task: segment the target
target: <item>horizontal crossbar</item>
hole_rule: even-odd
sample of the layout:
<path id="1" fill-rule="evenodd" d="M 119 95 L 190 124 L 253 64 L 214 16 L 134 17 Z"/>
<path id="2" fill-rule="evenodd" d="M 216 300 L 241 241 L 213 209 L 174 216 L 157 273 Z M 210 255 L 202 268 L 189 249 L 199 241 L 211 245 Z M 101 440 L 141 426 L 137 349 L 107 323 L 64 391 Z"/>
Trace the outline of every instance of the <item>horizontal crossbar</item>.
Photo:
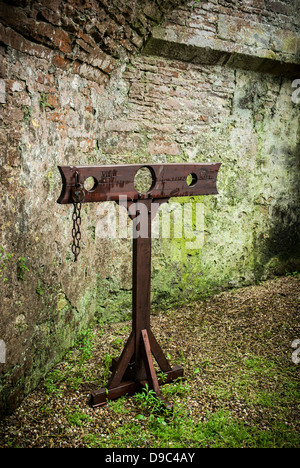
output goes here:
<path id="1" fill-rule="evenodd" d="M 89 178 L 94 178 L 94 183 L 90 191 L 83 188 L 84 192 L 84 203 L 108 201 L 120 201 L 120 197 L 127 197 L 129 201 L 135 201 L 149 199 L 168 199 L 174 197 L 205 195 L 214 195 L 218 193 L 216 183 L 218 173 L 221 163 L 197 163 L 195 164 L 167 164 L 133 165 L 89 166 L 59 166 L 63 185 L 61 194 L 58 200 L 59 204 L 69 204 L 73 203 L 72 190 L 76 184 L 84 186 L 85 181 Z M 148 192 L 144 194 L 139 193 L 135 187 L 135 177 L 138 171 L 144 167 L 148 168 L 152 176 L 153 183 Z M 189 182 L 187 176 L 191 176 Z"/>

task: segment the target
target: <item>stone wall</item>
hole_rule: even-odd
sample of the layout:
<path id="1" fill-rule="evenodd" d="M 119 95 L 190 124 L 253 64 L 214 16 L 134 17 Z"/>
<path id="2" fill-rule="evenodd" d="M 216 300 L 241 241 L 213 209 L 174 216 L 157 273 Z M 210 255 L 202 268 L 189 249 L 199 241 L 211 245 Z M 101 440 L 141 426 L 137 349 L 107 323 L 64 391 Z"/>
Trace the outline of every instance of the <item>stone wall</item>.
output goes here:
<path id="1" fill-rule="evenodd" d="M 116 162 L 120 154 L 128 155 L 131 161 L 188 162 L 212 161 L 223 162 L 218 179 L 219 197 L 203 197 L 196 201 L 204 203 L 205 217 L 205 244 L 201 250 L 185 251 L 185 239 L 158 242 L 153 277 L 154 301 L 161 305 L 164 297 L 165 302 L 192 299 L 201 293 L 216 287 L 234 287 L 255 282 L 267 277 L 272 270 L 277 273 L 284 273 L 291 258 L 296 257 L 299 244 L 298 222 L 299 178 L 299 108 L 291 100 L 291 81 L 283 78 L 217 66 L 210 67 L 151 57 L 140 57 L 133 60 L 122 77 L 128 90 L 128 100 L 122 111 L 114 119 L 106 121 L 106 131 L 103 137 L 103 148 L 110 160 Z"/>
<path id="2" fill-rule="evenodd" d="M 295 63 L 300 64 L 299 27 L 299 2 L 292 0 L 283 1 L 251 0 L 247 1 L 233 0 L 227 1 L 211 0 L 203 3 L 183 5 L 178 11 L 171 13 L 163 24 L 154 28 L 151 39 L 146 46 L 146 51 L 152 54 L 159 51 L 159 55 L 187 60 L 194 63 L 227 65 L 236 68 L 242 68 L 286 76 L 295 72 Z"/>
<path id="3" fill-rule="evenodd" d="M 106 2 L 76 1 L 0 1 L 0 48 L 1 118 L 0 129 L 1 161 L 1 279 L 1 314 L 0 335 L 6 346 L 6 364 L 0 363 L 1 412 L 13 409 L 53 364 L 58 361 L 80 335 L 103 304 L 103 297 L 112 299 L 110 293 L 117 275 L 108 263 L 121 254 L 114 249 L 94 240 L 96 213 L 95 207 L 85 207 L 83 221 L 83 255 L 78 265 L 73 264 L 70 249 L 72 220 L 70 209 L 56 205 L 61 183 L 57 168 L 57 164 L 88 163 L 93 160 L 106 163 L 101 147 L 101 134 L 104 124 L 115 108 L 122 106 L 125 96 L 118 82 L 130 57 L 142 47 L 152 28 L 162 17 L 165 12 L 179 4 L 177 0 L 162 2 L 130 2 L 119 0 Z M 111 313 L 109 308 L 104 315 L 107 320 Z"/>
<path id="4" fill-rule="evenodd" d="M 270 276 L 299 268 L 299 104 L 292 100 L 292 81 L 299 73 L 299 33 L 292 2 L 219 0 L 197 2 L 161 1 L 58 1 L 53 2 L 17 0 L 13 2 L 0 2 L 0 145 L 1 149 L 0 282 L 1 304 L 0 339 L 6 343 L 6 364 L 0 363 L 1 412 L 12 410 L 62 356 L 95 317 L 102 322 L 129 319 L 131 307 L 131 239 L 100 239 L 97 234 L 101 215 L 97 205 L 84 205 L 82 216 L 82 251 L 78 263 L 74 265 L 71 252 L 72 207 L 57 205 L 61 182 L 56 165 L 222 161 L 218 185 L 220 195 L 179 201 L 204 205 L 204 246 L 189 250 L 185 238 L 153 239 L 153 306 L 158 308 L 189 301 L 209 292 L 256 282 Z"/>

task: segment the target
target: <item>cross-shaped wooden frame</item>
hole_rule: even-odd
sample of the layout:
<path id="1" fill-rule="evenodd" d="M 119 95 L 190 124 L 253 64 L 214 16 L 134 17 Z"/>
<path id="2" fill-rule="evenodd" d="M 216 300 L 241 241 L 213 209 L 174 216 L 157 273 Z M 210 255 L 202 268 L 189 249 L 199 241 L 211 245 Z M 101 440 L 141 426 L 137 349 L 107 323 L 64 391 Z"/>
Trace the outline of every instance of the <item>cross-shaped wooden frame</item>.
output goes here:
<path id="1" fill-rule="evenodd" d="M 183 376 L 183 368 L 179 366 L 171 367 L 162 350 L 151 330 L 150 323 L 151 265 L 151 222 L 161 204 L 174 197 L 209 195 L 214 195 L 218 193 L 216 184 L 220 163 L 198 163 L 196 164 L 161 164 L 139 165 L 87 166 L 63 166 L 59 167 L 62 178 L 62 193 L 57 203 L 64 204 L 74 204 L 74 186 L 79 185 L 83 188 L 85 180 L 92 177 L 94 181 L 93 187 L 89 190 L 82 188 L 84 197 L 84 203 L 110 201 L 124 204 L 125 197 L 129 215 L 132 219 L 136 218 L 138 213 L 134 206 L 137 202 L 145 205 L 147 215 L 141 219 L 140 226 L 144 223 L 147 227 L 145 236 L 145 229 L 140 230 L 144 235 L 134 235 L 133 240 L 133 282 L 132 305 L 132 331 L 119 359 L 113 362 L 112 375 L 107 387 L 91 393 L 91 405 L 95 408 L 105 404 L 108 399 L 112 399 L 138 391 L 148 383 L 149 387 L 154 389 L 158 397 L 165 401 L 166 406 L 170 407 L 169 403 L 163 399 L 160 390 L 160 384 L 172 381 Z M 138 171 L 146 166 L 152 177 L 152 185 L 146 193 L 141 193 L 136 190 L 134 180 Z M 161 382 L 158 378 L 153 363 L 152 353 L 165 377 Z"/>

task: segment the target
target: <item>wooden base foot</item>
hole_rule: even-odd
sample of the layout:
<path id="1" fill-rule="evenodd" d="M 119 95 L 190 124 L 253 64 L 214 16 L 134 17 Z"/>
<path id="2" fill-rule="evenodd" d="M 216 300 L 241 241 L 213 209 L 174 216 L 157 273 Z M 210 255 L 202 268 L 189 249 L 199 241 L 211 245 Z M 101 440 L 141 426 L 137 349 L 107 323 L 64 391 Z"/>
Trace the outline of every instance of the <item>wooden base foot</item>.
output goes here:
<path id="1" fill-rule="evenodd" d="M 170 367 L 151 331 L 149 329 L 149 335 L 146 329 L 141 330 L 140 355 L 139 367 L 136 364 L 135 368 L 130 370 L 131 380 L 124 380 L 125 376 L 130 374 L 127 370 L 131 359 L 135 353 L 134 346 L 134 333 L 131 334 L 118 361 L 114 362 L 112 375 L 107 387 L 91 393 L 91 406 L 94 408 L 101 406 L 110 400 L 126 395 L 132 394 L 139 391 L 147 385 L 154 390 L 158 398 L 162 400 L 167 408 L 171 409 L 170 403 L 160 394 L 160 384 L 167 383 L 183 376 L 183 368 L 180 366 Z M 164 379 L 159 380 L 155 371 L 152 358 L 152 352 L 156 358 L 164 375 Z M 141 364 L 142 362 L 145 374 L 141 373 Z M 139 376 L 145 375 L 145 379 Z"/>
<path id="2" fill-rule="evenodd" d="M 108 400 L 116 399 L 122 396 L 129 395 L 136 393 L 141 391 L 146 384 L 151 386 L 147 379 L 139 382 L 131 381 L 124 382 L 120 383 L 117 387 L 105 389 L 105 388 L 95 391 L 91 393 L 91 405 L 94 409 L 102 406 L 107 403 Z M 179 378 L 183 378 L 184 374 L 184 369 L 180 366 L 175 366 L 169 371 L 164 373 L 165 377 L 163 380 L 159 379 L 158 380 L 159 385 L 165 384 L 173 381 Z"/>

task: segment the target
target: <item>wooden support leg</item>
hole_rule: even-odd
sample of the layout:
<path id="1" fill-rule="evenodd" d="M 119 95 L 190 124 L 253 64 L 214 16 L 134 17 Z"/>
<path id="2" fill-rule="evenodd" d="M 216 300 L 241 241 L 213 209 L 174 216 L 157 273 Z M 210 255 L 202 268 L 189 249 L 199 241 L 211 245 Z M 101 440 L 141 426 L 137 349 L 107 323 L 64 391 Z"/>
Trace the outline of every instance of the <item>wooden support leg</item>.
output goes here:
<path id="1" fill-rule="evenodd" d="M 171 410 L 172 406 L 161 394 L 158 380 L 157 375 L 154 368 L 151 352 L 150 344 L 148 336 L 147 330 L 142 330 L 141 334 L 142 336 L 144 351 L 144 359 L 147 376 L 149 386 L 154 390 L 157 396 L 164 404 L 167 408 Z"/>
<path id="2" fill-rule="evenodd" d="M 116 387 L 120 384 L 127 369 L 129 363 L 134 353 L 134 345 L 135 345 L 134 341 L 135 337 L 133 332 L 132 332 L 125 346 L 121 355 L 113 372 L 110 380 L 108 384 L 108 388 Z"/>
<path id="3" fill-rule="evenodd" d="M 154 390 L 158 397 L 159 394 L 160 396 L 160 390 L 158 381 L 156 373 L 154 367 L 152 358 L 150 345 L 147 330 L 142 330 L 141 333 L 143 342 L 144 360 L 146 371 L 147 377 L 149 384 L 150 387 Z"/>

